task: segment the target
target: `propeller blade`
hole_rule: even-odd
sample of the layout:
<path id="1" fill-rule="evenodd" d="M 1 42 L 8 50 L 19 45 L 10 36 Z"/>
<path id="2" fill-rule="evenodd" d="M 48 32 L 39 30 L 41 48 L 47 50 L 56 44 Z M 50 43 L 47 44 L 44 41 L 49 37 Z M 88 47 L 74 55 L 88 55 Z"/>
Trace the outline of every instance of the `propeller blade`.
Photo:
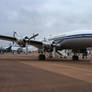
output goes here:
<path id="1" fill-rule="evenodd" d="M 40 34 L 36 34 L 32 36 L 29 38 L 29 40 L 34 38 L 38 36 Z"/>

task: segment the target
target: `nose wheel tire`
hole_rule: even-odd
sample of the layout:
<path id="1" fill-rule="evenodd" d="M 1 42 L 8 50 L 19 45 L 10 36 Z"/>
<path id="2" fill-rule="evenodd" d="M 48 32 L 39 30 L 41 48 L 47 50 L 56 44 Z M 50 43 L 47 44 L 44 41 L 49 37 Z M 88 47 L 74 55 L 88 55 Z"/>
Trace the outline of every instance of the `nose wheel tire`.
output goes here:
<path id="1" fill-rule="evenodd" d="M 38 57 L 39 60 L 46 60 L 46 56 L 42 54 L 41 53 Z"/>

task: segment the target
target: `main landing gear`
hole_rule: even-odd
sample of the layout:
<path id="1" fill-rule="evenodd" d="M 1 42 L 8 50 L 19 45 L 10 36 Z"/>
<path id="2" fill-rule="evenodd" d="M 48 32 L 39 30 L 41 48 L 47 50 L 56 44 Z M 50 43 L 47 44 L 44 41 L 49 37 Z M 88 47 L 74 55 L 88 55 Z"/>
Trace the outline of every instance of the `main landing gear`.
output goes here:
<path id="1" fill-rule="evenodd" d="M 76 55 L 73 55 L 72 58 L 73 61 L 78 61 L 79 59 L 80 58 Z"/>
<path id="2" fill-rule="evenodd" d="M 39 60 L 46 60 L 46 56 L 44 54 L 40 54 L 38 57 Z"/>

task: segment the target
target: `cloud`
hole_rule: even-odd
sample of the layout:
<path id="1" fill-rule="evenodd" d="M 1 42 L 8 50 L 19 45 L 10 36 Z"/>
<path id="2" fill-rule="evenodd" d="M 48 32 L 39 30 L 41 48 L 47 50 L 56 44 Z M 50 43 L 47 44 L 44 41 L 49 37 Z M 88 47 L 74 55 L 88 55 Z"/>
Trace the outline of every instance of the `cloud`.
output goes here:
<path id="1" fill-rule="evenodd" d="M 64 32 L 71 31 L 79 29 L 92 29 L 92 12 L 91 14 L 92 6 L 92 1 L 90 0 L 4 0 L 0 1 L 0 34 L 7 35 L 12 35 L 13 31 L 14 30 L 18 32 L 21 37 L 25 36 L 26 35 L 30 36 L 31 34 L 36 33 L 40 33 L 40 35 L 38 39 L 42 39 L 45 35 L 47 37 L 50 35 L 56 35 L 61 34 Z"/>

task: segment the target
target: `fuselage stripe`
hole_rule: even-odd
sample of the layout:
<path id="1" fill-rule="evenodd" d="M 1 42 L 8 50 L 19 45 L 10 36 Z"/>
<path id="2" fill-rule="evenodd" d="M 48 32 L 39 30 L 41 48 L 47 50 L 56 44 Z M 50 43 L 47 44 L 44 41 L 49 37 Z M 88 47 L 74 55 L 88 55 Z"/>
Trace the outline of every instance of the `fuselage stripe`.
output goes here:
<path id="1" fill-rule="evenodd" d="M 61 40 L 62 41 L 63 40 L 75 38 L 92 38 L 92 34 L 79 34 L 77 35 L 73 35 L 61 37 L 54 38 L 48 39 L 49 41 L 53 40 L 54 41 L 60 41 Z"/>

